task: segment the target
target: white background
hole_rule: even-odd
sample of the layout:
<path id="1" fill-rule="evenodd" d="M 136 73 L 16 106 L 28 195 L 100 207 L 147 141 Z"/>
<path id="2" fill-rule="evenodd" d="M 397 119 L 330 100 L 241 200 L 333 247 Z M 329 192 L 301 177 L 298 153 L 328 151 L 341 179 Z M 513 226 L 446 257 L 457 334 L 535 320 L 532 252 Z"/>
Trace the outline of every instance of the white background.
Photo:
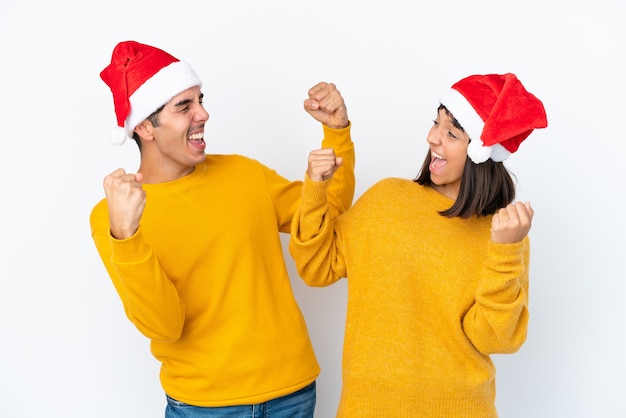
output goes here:
<path id="1" fill-rule="evenodd" d="M 1 248 L 0 253 L 0 417 L 162 417 L 165 401 L 158 380 L 158 364 L 150 355 L 148 342 L 128 321 L 90 238 L 88 218 L 92 206 L 103 196 L 102 177 L 120 166 L 134 172 L 140 158 L 133 142 L 118 148 L 109 144 L 107 135 L 115 122 L 110 91 L 99 77 L 117 41 L 130 39 L 155 45 L 192 64 L 204 82 L 205 103 L 211 117 L 207 127 L 208 152 L 239 153 L 256 158 L 293 180 L 303 177 L 308 152 L 320 145 L 321 127 L 301 108 L 307 89 L 322 80 L 336 83 L 347 102 L 357 154 L 357 197 L 377 180 L 391 176 L 413 178 L 426 152 L 425 135 L 435 115 L 438 98 L 454 81 L 474 73 L 513 72 L 546 104 L 549 129 L 536 131 L 506 163 L 518 178 L 518 198 L 532 202 L 536 212 L 531 234 L 532 246 L 529 336 L 519 353 L 496 357 L 499 412 L 503 418 L 625 417 L 626 302 L 624 180 L 626 69 L 624 62 L 626 7 L 623 0 L 583 2 L 450 0 L 444 2 L 292 0 L 240 1 L 30 1 L 2 0 L 0 7 L 0 185 Z M 289 260 L 297 299 L 301 302 L 322 369 L 318 384 L 317 418 L 333 417 L 338 400 L 346 291 L 345 281 L 323 290 L 302 286 Z"/>

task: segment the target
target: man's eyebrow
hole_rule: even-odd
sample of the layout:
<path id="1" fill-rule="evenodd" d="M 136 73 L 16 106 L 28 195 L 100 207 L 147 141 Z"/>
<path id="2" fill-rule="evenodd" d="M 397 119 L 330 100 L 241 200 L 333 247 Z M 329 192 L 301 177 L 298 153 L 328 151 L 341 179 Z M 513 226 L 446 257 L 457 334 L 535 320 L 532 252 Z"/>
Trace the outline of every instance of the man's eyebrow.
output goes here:
<path id="1" fill-rule="evenodd" d="M 184 99 L 174 104 L 175 107 L 183 107 L 193 102 L 193 100 L 191 99 Z M 204 95 L 202 92 L 199 97 L 199 101 L 202 102 Z"/>
<path id="2" fill-rule="evenodd" d="M 174 107 L 179 107 L 186 106 L 190 103 L 193 103 L 193 99 L 184 99 L 179 102 L 174 103 Z M 202 102 L 202 100 L 204 97 L 204 93 L 200 93 L 200 102 Z"/>
<path id="3" fill-rule="evenodd" d="M 175 107 L 181 107 L 186 106 L 190 103 L 192 103 L 192 100 L 190 99 L 184 99 L 174 104 Z"/>

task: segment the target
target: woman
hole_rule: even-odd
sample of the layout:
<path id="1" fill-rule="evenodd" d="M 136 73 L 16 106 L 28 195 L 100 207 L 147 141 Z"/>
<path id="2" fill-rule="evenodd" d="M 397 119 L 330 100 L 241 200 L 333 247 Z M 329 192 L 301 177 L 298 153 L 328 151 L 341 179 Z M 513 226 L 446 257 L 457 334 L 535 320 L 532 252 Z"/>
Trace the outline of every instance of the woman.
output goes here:
<path id="1" fill-rule="evenodd" d="M 300 274 L 310 286 L 326 286 L 344 277 L 348 277 L 348 305 L 343 354 L 343 388 L 337 417 L 496 417 L 495 398 L 495 372 L 490 354 L 516 352 L 525 341 L 529 314 L 528 305 L 529 231 L 534 213 L 529 203 L 514 202 L 514 184 L 503 163 L 535 129 L 548 126 L 542 102 L 526 91 L 514 74 L 471 75 L 456 83 L 444 96 L 427 139 L 430 149 L 416 180 L 391 178 L 382 180 L 365 192 L 353 207 L 333 221 L 328 214 L 326 190 L 337 163 L 331 153 L 314 152 L 310 155 L 302 203 L 293 223 L 290 248 Z"/>

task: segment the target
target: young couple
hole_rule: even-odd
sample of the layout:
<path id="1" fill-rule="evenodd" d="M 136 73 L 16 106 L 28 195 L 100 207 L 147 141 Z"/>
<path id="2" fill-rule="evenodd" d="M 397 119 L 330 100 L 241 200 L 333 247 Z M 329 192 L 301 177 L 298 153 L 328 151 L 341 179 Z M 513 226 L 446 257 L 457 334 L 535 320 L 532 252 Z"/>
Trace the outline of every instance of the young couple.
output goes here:
<path id="1" fill-rule="evenodd" d="M 151 342 L 151 352 L 161 363 L 160 379 L 166 395 L 166 417 L 313 417 L 316 399 L 315 381 L 320 371 L 302 315 L 291 290 L 279 234 L 291 233 L 289 248 L 302 278 L 311 286 L 326 286 L 344 277 L 349 281 L 348 309 L 344 343 L 342 394 L 337 417 L 495 417 L 495 372 L 490 354 L 515 352 L 525 341 L 528 319 L 529 230 L 534 212 L 529 203 L 515 202 L 515 186 L 503 163 L 534 130 L 548 126 L 543 105 L 513 74 L 472 75 L 454 84 L 443 96 L 427 138 L 430 149 L 415 179 L 385 178 L 366 191 L 353 205 L 355 156 L 345 102 L 334 84 L 321 82 L 310 89 L 303 108 L 323 125 L 322 147 L 310 153 L 305 181 L 290 181 L 259 162 L 243 156 L 207 154 L 203 128 L 210 117 L 203 105 L 202 82 L 189 64 L 156 47 L 131 41 L 119 42 L 100 78 L 111 88 L 117 121 L 111 140 L 119 144 L 132 137 L 140 149 L 140 166 L 133 174 L 118 168 L 103 179 L 105 198 L 95 205 L 90 218 L 93 240 L 130 320 Z"/>

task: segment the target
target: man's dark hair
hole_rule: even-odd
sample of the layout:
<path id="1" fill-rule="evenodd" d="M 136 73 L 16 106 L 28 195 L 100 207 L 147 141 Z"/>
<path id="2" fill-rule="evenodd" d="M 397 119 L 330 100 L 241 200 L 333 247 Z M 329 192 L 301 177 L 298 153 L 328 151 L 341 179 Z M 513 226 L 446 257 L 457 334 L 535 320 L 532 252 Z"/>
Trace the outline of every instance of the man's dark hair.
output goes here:
<path id="1" fill-rule="evenodd" d="M 162 111 L 165 106 L 166 105 L 163 105 L 160 107 L 146 118 L 155 127 L 160 127 L 159 114 Z M 141 144 L 139 136 L 136 132 L 133 132 L 133 139 L 136 143 L 140 151 L 141 151 Z"/>

